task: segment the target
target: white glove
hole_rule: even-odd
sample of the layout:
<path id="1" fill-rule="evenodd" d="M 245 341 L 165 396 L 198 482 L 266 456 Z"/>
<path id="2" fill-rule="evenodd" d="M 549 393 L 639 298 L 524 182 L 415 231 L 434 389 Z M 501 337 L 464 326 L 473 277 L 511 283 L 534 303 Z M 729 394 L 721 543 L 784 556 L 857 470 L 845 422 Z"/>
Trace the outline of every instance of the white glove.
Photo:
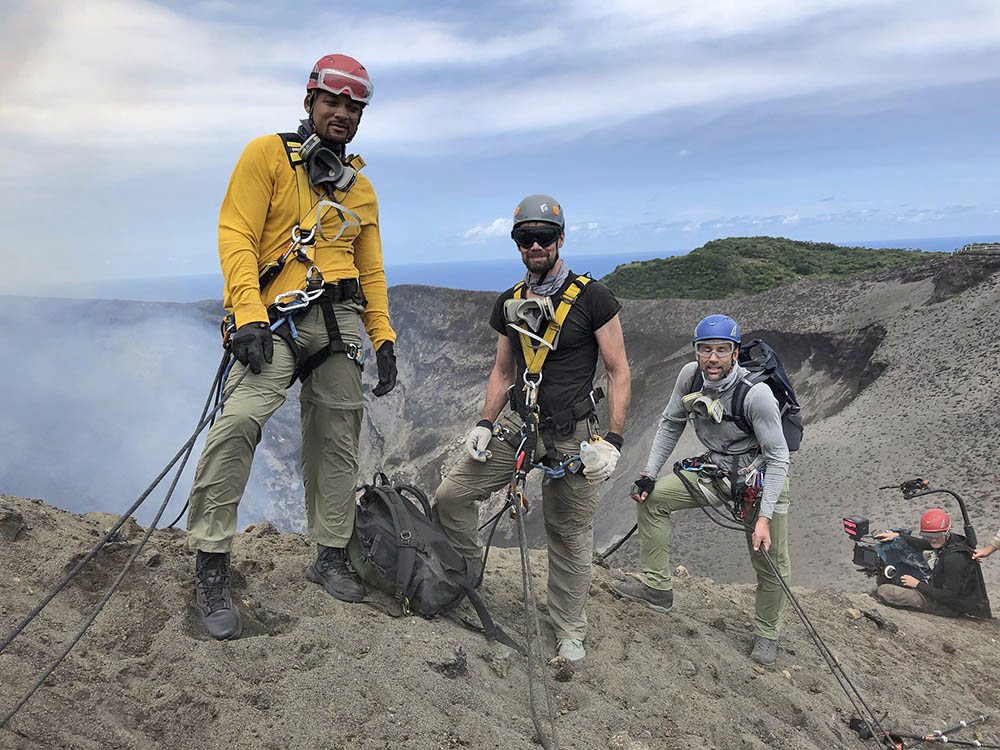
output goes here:
<path id="1" fill-rule="evenodd" d="M 619 450 L 607 440 L 596 440 L 592 442 L 582 441 L 580 448 L 580 455 L 583 466 L 583 474 L 590 480 L 596 482 L 604 481 L 610 478 L 616 467 L 620 456 Z"/>
<path id="2" fill-rule="evenodd" d="M 485 462 L 491 456 L 490 452 L 486 450 L 493 435 L 492 429 L 480 423 L 473 428 L 468 435 L 465 442 L 465 448 L 472 459 L 481 462 Z"/>

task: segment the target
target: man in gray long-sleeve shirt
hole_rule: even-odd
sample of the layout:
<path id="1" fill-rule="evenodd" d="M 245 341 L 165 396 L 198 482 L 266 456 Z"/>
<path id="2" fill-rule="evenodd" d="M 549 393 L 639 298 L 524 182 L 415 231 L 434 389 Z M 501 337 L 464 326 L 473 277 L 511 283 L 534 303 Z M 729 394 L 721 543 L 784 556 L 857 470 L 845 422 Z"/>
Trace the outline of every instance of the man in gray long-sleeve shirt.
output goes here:
<path id="1" fill-rule="evenodd" d="M 767 383 L 750 384 L 744 399 L 744 413 L 752 432 L 744 432 L 732 418 L 734 387 L 750 373 L 737 363 L 740 341 L 739 325 L 726 315 L 710 315 L 697 325 L 694 340 L 696 361 L 683 366 L 661 418 L 645 469 L 632 487 L 632 498 L 637 504 L 642 580 L 614 583 L 611 588 L 620 596 L 643 603 L 654 611 L 665 613 L 672 608 L 673 598 L 669 548 L 672 511 L 717 503 L 718 492 L 706 477 L 693 470 L 683 472 L 690 485 L 702 491 L 704 497 L 694 498 L 683 481 L 673 472 L 656 479 L 690 420 L 708 453 L 705 459 L 744 486 L 758 488 L 759 508 L 755 522 L 747 528 L 746 538 L 757 580 L 755 628 L 751 657 L 760 664 L 774 664 L 781 619 L 786 599 L 782 587 L 759 550 L 766 549 L 784 580 L 790 580 L 787 532 L 789 450 L 784 435 L 778 402 Z"/>

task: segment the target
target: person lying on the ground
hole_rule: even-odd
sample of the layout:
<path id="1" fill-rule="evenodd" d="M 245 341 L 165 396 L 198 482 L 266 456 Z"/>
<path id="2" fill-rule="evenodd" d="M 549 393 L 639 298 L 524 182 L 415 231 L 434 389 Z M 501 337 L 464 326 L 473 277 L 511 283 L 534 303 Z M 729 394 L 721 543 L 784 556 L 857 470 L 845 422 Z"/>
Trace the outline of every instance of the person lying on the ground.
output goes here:
<path id="1" fill-rule="evenodd" d="M 973 555 L 973 560 L 980 560 L 989 556 L 998 549 L 1000 549 L 1000 531 L 999 529 L 991 541 L 991 542 L 983 547 L 976 549 Z"/>
<path id="2" fill-rule="evenodd" d="M 886 542 L 899 538 L 916 550 L 933 553 L 930 562 L 930 576 L 922 580 L 910 575 L 901 575 L 899 584 L 885 582 L 876 589 L 876 597 L 888 606 L 913 609 L 943 616 L 959 616 L 965 614 L 977 614 L 984 601 L 978 578 L 974 573 L 973 551 L 963 536 L 951 532 L 951 520 L 946 512 L 938 508 L 931 508 L 921 516 L 919 537 L 892 531 L 879 532 L 873 536 L 877 541 Z"/>

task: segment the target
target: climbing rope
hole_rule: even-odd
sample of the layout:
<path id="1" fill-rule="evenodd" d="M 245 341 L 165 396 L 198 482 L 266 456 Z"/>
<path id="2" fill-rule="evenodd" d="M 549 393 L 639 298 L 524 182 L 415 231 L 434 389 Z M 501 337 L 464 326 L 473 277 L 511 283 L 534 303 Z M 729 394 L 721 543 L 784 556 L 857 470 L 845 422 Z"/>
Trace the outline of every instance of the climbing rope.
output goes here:
<path id="1" fill-rule="evenodd" d="M 251 371 L 247 367 L 224 392 L 221 387 L 232 365 L 231 356 L 228 349 L 224 354 L 194 432 L 150 484 L 88 552 L 0 642 L 0 655 L 5 651 L 24 630 L 46 607 L 83 569 L 116 534 L 137 509 L 142 505 L 171 470 L 178 467 L 157 513 L 119 575 L 73 637 L 52 663 L 40 674 L 31 687 L 15 706 L 0 719 L 0 727 L 5 726 L 24 706 L 81 639 L 119 587 L 145 546 L 163 515 L 189 459 L 199 435 L 212 423 L 228 399 Z M 285 316 L 270 326 L 272 331 L 291 319 Z M 214 395 L 215 399 L 214 407 L 210 407 Z"/>
<path id="2" fill-rule="evenodd" d="M 897 748 L 881 725 L 880 721 L 865 699 L 861 692 L 825 643 L 775 564 L 768 551 L 762 545 L 759 552 L 775 577 L 806 630 L 807 633 L 840 687 L 872 737 L 876 737 L 885 748 Z M 719 508 L 709 504 L 700 489 L 692 485 L 682 468 L 682 462 L 674 464 L 674 471 L 693 499 L 712 521 L 723 528 L 745 532 L 753 530 L 751 524 L 739 518 L 733 508 L 731 518 L 727 518 Z"/>

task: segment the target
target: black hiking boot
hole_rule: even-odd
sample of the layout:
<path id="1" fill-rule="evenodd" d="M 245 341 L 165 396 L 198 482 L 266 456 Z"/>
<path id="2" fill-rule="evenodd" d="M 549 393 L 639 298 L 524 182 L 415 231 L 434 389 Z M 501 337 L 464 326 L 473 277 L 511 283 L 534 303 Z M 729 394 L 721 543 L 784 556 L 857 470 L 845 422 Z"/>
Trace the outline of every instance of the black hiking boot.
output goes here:
<path id="1" fill-rule="evenodd" d="M 317 558 L 306 570 L 307 579 L 323 586 L 327 593 L 341 601 L 350 602 L 360 602 L 364 599 L 365 591 L 364 587 L 357 575 L 348 567 L 348 556 L 345 548 L 328 547 L 321 545 L 317 545 Z"/>
<path id="2" fill-rule="evenodd" d="M 755 635 L 752 641 L 752 646 L 750 654 L 750 658 L 755 662 L 764 666 L 771 666 L 775 664 L 778 650 L 778 641 L 761 636 Z"/>
<path id="3" fill-rule="evenodd" d="M 611 591 L 619 597 L 639 602 L 644 604 L 653 611 L 664 614 L 669 612 L 672 608 L 673 598 L 673 590 L 659 590 L 648 586 L 638 580 L 633 579 L 626 581 L 615 581 L 610 584 Z"/>
<path id="4" fill-rule="evenodd" d="M 230 640 L 239 638 L 243 630 L 239 612 L 232 602 L 230 588 L 230 555 L 226 553 L 209 553 L 198 550 L 196 560 L 195 605 L 202 622 L 211 636 L 218 640 Z"/>

